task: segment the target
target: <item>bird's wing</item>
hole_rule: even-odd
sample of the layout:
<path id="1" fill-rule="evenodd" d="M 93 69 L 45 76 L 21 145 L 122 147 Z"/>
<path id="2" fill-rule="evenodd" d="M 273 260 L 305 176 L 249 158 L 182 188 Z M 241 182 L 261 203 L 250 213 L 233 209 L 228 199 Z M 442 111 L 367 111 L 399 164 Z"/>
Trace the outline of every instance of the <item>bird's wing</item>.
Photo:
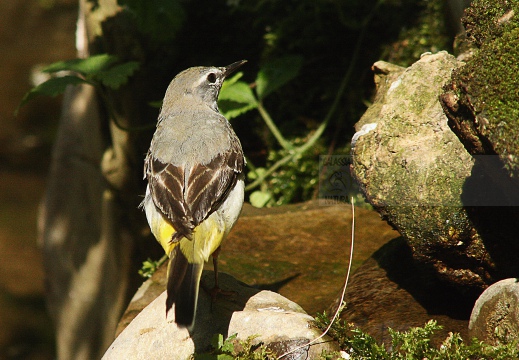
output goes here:
<path id="1" fill-rule="evenodd" d="M 239 174 L 243 171 L 244 159 L 239 140 L 233 141 L 228 150 L 218 154 L 208 164 L 196 164 L 188 168 L 164 163 L 149 154 L 146 159 L 145 170 L 153 200 L 158 209 L 168 218 L 177 232 L 173 237 L 172 241 L 179 240 L 183 237 L 191 238 L 192 230 L 217 209 L 225 199 L 236 183 Z"/>

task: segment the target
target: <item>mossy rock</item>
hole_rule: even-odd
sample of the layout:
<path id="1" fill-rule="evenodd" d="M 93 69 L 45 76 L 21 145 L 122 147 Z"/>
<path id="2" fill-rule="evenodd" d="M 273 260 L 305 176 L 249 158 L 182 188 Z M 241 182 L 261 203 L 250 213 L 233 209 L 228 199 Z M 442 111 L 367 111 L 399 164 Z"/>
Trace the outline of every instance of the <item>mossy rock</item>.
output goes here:
<path id="1" fill-rule="evenodd" d="M 447 119 L 442 110 L 438 98 L 444 84 L 449 80 L 452 70 L 461 64 L 453 57 L 444 51 L 437 54 L 424 56 L 409 68 L 405 69 L 381 62 L 375 63 L 377 94 L 374 103 L 366 112 L 356 126 L 357 131 L 352 154 L 352 173 L 369 201 L 405 238 L 417 259 L 431 265 L 441 277 L 456 285 L 469 291 L 480 291 L 493 281 L 492 270 L 495 266 L 465 208 L 463 198 L 467 181 L 472 175 L 474 160 L 447 125 Z M 482 191 L 474 190 L 477 195 Z"/>
<path id="2" fill-rule="evenodd" d="M 449 124 L 472 155 L 498 155 L 499 159 L 506 170 L 505 177 L 511 177 L 511 181 L 495 175 L 493 180 L 501 183 L 514 201 L 513 205 L 519 204 L 519 124 L 519 62 L 519 1 L 491 1 L 475 1 L 464 19 L 469 39 L 479 48 L 465 65 L 453 73 L 452 80 L 445 88 L 441 98 L 446 113 L 449 117 Z M 499 172 L 499 165 L 492 168 L 492 172 Z"/>
<path id="3" fill-rule="evenodd" d="M 472 42 L 475 46 L 479 48 L 486 42 L 490 42 L 515 28 L 519 27 L 519 2 L 516 0 L 474 0 L 469 8 L 465 9 L 465 14 L 462 19 L 462 23 L 466 30 L 467 39 Z"/>
<path id="4" fill-rule="evenodd" d="M 352 173 L 368 200 L 381 215 L 401 233 L 411 248 L 416 259 L 432 267 L 439 276 L 467 294 L 476 295 L 489 285 L 498 280 L 519 273 L 519 263 L 514 258 L 519 250 L 519 243 L 515 240 L 519 231 L 519 207 L 500 206 L 510 200 L 511 195 L 494 184 L 481 159 L 472 157 L 447 124 L 448 120 L 441 107 L 438 97 L 445 83 L 450 81 L 451 72 L 464 64 L 443 51 L 437 54 L 425 56 L 406 70 L 380 61 L 375 64 L 377 92 L 374 102 L 357 124 L 352 149 Z"/>

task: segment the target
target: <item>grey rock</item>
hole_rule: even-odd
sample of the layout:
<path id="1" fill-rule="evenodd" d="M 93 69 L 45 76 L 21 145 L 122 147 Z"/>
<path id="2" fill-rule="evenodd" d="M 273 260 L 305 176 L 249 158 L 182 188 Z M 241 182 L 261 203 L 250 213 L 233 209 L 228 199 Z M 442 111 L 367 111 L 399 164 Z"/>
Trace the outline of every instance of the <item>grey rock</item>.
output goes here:
<path id="1" fill-rule="evenodd" d="M 166 288 L 167 280 L 167 261 L 163 265 L 156 270 L 152 277 L 143 283 L 136 292 L 118 323 L 115 333 L 116 338 L 140 312 L 154 300 L 163 293 Z"/>
<path id="2" fill-rule="evenodd" d="M 498 282 L 490 286 L 483 292 L 474 305 L 470 319 L 469 326 L 469 335 L 492 345 L 500 344 L 519 340 L 519 280 L 515 278 L 509 278 Z"/>
<path id="3" fill-rule="evenodd" d="M 245 203 L 242 215 L 223 245 L 219 258 L 219 269 L 231 273 L 236 277 L 260 289 L 276 291 L 295 301 L 311 314 L 324 311 L 328 307 L 343 284 L 347 265 L 347 247 L 351 231 L 351 208 L 349 204 L 323 205 L 319 200 L 267 209 L 257 209 Z M 261 328 L 254 331 L 237 320 L 248 316 L 250 307 L 259 302 L 264 309 L 269 307 L 263 295 L 255 302 L 251 296 L 261 291 L 243 285 L 225 274 L 220 273 L 220 280 L 223 288 L 236 290 L 238 298 L 231 299 L 219 297 L 204 322 L 211 323 L 211 328 L 199 337 L 206 340 L 197 342 L 196 351 L 201 352 L 208 350 L 211 337 L 216 333 L 227 334 L 238 333 L 240 339 L 251 333 L 269 336 L 269 348 L 279 353 L 286 349 L 307 343 L 305 332 L 314 331 L 308 328 L 308 315 L 300 314 L 302 326 L 296 336 L 290 339 L 284 335 L 270 337 L 275 329 Z M 354 269 L 358 266 L 378 248 L 398 234 L 373 211 L 356 208 L 356 237 L 364 239 L 355 246 Z M 166 289 L 166 266 L 162 266 L 141 287 L 134 296 L 118 326 L 117 334 L 121 333 L 143 309 Z M 267 315 L 277 325 L 286 315 L 270 311 L 255 315 Z M 203 308 L 210 305 L 205 293 L 201 290 L 199 318 L 203 312 Z M 215 320 L 222 311 L 236 311 L 234 316 L 227 312 L 221 325 Z M 213 273 L 208 272 L 203 275 L 203 282 L 211 285 Z M 277 302 L 284 298 L 267 291 L 267 300 L 275 296 Z M 343 242 L 345 249 L 338 251 L 338 241 Z M 269 324 L 262 320 L 256 325 L 265 327 Z M 295 306 L 291 311 L 300 311 L 300 307 L 291 302 Z M 234 330 L 230 329 L 231 316 Z M 247 309 L 243 309 L 248 300 Z M 159 317 L 163 315 L 159 309 Z"/>
<path id="4" fill-rule="evenodd" d="M 317 358 L 325 351 L 337 351 L 338 347 L 327 336 L 308 346 L 307 344 L 321 335 L 321 331 L 311 324 L 315 320 L 305 313 L 300 306 L 278 294 L 270 291 L 262 291 L 250 299 L 243 310 L 233 314 L 229 327 L 229 334 L 238 333 L 238 339 L 244 340 L 251 336 L 261 334 L 258 338 L 254 339 L 253 343 L 258 344 L 262 343 L 277 356 L 296 348 L 301 348 L 285 358 L 290 359 L 312 359 Z"/>
<path id="5" fill-rule="evenodd" d="M 102 358 L 103 359 L 123 359 L 128 358 L 137 359 L 188 359 L 191 354 L 195 351 L 195 344 L 189 333 L 186 329 L 179 329 L 171 319 L 166 319 L 165 312 L 165 308 L 166 292 L 157 298 L 142 312 L 138 314 L 135 318 L 115 340 L 110 346 Z"/>
<path id="6" fill-rule="evenodd" d="M 210 350 L 211 340 L 216 333 L 226 336 L 237 334 L 237 339 L 245 339 L 252 335 L 260 335 L 254 339 L 254 344 L 262 343 L 279 355 L 285 351 L 306 343 L 320 335 L 320 331 L 312 326 L 312 317 L 305 313 L 300 306 L 278 294 L 268 291 L 261 291 L 247 286 L 224 273 L 219 273 L 220 288 L 234 292 L 233 296 L 219 296 L 214 303 L 208 294 L 202 290 L 199 296 L 198 308 L 195 321 L 195 327 L 192 332 L 177 327 L 173 320 L 174 308 L 166 320 L 165 313 L 165 302 L 166 296 L 165 291 L 134 318 L 118 336 L 103 357 L 104 360 L 129 358 L 136 359 L 187 359 L 194 353 L 202 353 Z M 317 356 L 325 349 L 329 351 L 338 350 L 337 345 L 325 337 L 314 345 L 304 348 L 300 355 L 290 358 L 295 359 Z M 213 273 L 207 270 L 202 277 L 202 287 L 212 287 Z"/>
<path id="7" fill-rule="evenodd" d="M 200 290 L 194 330 L 191 334 L 185 329 L 178 328 L 174 321 L 174 308 L 170 312 L 167 320 L 165 314 L 165 303 L 166 295 L 164 291 L 147 306 L 136 315 L 132 314 L 133 320 L 125 320 L 128 324 L 109 348 L 103 359 L 124 359 L 130 353 L 134 359 L 166 358 L 177 359 L 186 359 L 194 352 L 199 353 L 210 350 L 211 340 L 215 334 L 227 335 L 230 319 L 234 311 L 242 310 L 248 300 L 260 291 L 247 286 L 224 273 L 219 274 L 220 287 L 225 290 L 231 290 L 236 293 L 231 297 L 220 296 L 213 304 L 209 295 L 202 289 Z M 138 290 L 131 302 L 137 307 L 139 303 L 148 301 L 150 292 L 155 294 L 158 285 L 148 281 Z M 214 272 L 207 271 L 202 274 L 201 287 L 211 288 Z"/>

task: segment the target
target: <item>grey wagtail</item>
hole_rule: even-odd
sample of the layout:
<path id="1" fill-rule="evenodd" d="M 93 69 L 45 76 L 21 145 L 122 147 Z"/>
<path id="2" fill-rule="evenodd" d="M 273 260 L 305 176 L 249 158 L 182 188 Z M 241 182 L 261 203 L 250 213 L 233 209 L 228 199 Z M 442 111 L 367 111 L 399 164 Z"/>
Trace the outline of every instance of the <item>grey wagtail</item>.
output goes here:
<path id="1" fill-rule="evenodd" d="M 200 281 L 204 264 L 212 254 L 215 267 L 215 290 L 218 286 L 217 269 L 217 258 L 221 244 L 235 223 L 241 211 L 244 199 L 243 169 L 245 164 L 241 143 L 226 118 L 218 111 L 217 100 L 224 79 L 247 61 L 243 60 L 224 67 L 193 67 L 179 73 L 171 82 L 166 92 L 158 119 L 157 127 L 145 160 L 144 175 L 148 182 L 145 198 L 142 203 L 151 231 L 169 256 L 166 309 L 166 315 L 175 303 L 175 321 L 179 326 L 193 329 Z"/>

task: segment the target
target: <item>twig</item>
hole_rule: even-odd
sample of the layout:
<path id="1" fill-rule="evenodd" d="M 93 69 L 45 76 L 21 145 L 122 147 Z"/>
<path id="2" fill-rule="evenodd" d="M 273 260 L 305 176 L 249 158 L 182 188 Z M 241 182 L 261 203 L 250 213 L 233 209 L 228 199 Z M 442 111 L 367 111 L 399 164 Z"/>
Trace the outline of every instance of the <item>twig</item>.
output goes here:
<path id="1" fill-rule="evenodd" d="M 321 335 L 304 345 L 295 348 L 279 356 L 277 359 L 280 359 L 294 352 L 307 347 L 313 344 L 324 337 L 329 331 L 331 327 L 337 318 L 342 308 L 350 276 L 353 257 L 354 245 L 355 218 L 354 197 L 351 198 L 352 216 L 351 244 L 350 249 L 349 262 L 344 286 L 341 295 L 339 305 L 335 313 L 328 326 Z"/>

